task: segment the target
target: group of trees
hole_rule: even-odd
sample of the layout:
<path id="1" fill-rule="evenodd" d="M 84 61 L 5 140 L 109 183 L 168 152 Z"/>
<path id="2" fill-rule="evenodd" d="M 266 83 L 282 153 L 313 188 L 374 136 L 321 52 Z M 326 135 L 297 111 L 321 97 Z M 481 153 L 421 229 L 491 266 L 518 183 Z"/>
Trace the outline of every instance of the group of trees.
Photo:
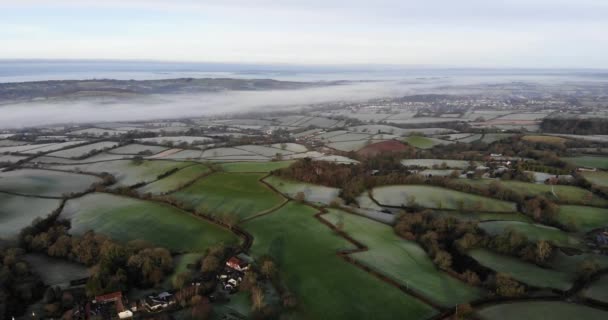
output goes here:
<path id="1" fill-rule="evenodd" d="M 17 248 L 0 249 L 0 319 L 9 319 L 14 316 L 22 314 L 27 306 L 41 297 L 43 286 L 41 279 L 31 271 L 29 266 L 23 259 L 24 250 Z"/>
<path id="2" fill-rule="evenodd" d="M 171 272 L 173 267 L 173 262 L 171 254 L 167 249 L 153 247 L 141 241 L 135 241 L 125 244 L 119 244 L 105 236 L 90 230 L 81 236 L 73 236 L 68 234 L 69 222 L 64 220 L 51 222 L 38 220 L 30 227 L 23 230 L 20 235 L 20 241 L 23 247 L 30 251 L 44 253 L 50 256 L 67 259 L 91 267 L 92 273 L 86 284 L 87 294 L 91 296 L 116 291 L 123 291 L 132 286 L 141 287 L 148 287 L 156 285 L 162 281 L 165 275 Z"/>

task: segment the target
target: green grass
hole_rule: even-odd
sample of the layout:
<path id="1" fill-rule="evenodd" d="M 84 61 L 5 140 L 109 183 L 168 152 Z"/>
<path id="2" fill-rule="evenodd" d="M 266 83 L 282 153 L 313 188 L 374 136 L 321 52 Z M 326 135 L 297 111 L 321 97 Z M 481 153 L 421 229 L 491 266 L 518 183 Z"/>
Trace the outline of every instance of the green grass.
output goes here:
<path id="1" fill-rule="evenodd" d="M 70 233 L 80 235 L 91 229 L 118 241 L 125 242 L 140 239 L 158 246 L 162 246 L 174 251 L 184 252 L 189 251 L 201 252 L 210 246 L 221 242 L 228 244 L 238 243 L 238 238 L 227 230 L 168 205 L 107 194 L 96 193 L 77 199 L 68 201 L 61 216 L 70 219 L 72 227 Z"/>
<path id="2" fill-rule="evenodd" d="M 396 315 L 406 315 L 410 318 L 427 318 L 437 313 L 431 307 L 367 273 L 337 256 L 336 252 L 341 249 L 353 249 L 352 245 L 314 218 L 316 211 L 310 207 L 292 202 L 274 213 L 251 220 L 243 225 L 255 238 L 251 252 L 257 256 L 269 254 L 276 259 L 281 275 L 290 291 L 295 292 L 300 306 L 290 315 L 292 319 L 395 319 Z"/>
<path id="3" fill-rule="evenodd" d="M 565 157 L 560 159 L 573 164 L 580 167 L 587 167 L 601 169 L 608 170 L 608 157 L 596 156 L 580 156 L 576 157 Z"/>
<path id="4" fill-rule="evenodd" d="M 519 281 L 530 285 L 543 288 L 544 287 L 562 290 L 568 290 L 572 284 L 572 279 L 568 273 L 553 270 L 541 268 L 531 263 L 525 262 L 509 256 L 498 254 L 486 249 L 475 249 L 468 252 L 470 256 L 484 266 L 496 271 L 507 274 Z"/>
<path id="5" fill-rule="evenodd" d="M 201 164 L 184 168 L 169 176 L 138 189 L 140 193 L 162 194 L 174 191 L 179 188 L 185 184 L 190 182 L 195 179 L 211 171 L 207 166 Z"/>
<path id="6" fill-rule="evenodd" d="M 54 197 L 61 197 L 65 194 L 82 192 L 87 190 L 94 183 L 102 181 L 95 176 L 56 171 L 29 169 L 23 169 L 0 173 L 0 191 L 10 192 L 27 195 Z"/>
<path id="7" fill-rule="evenodd" d="M 334 200 L 339 198 L 340 189 L 316 185 L 293 181 L 274 176 L 269 176 L 264 180 L 282 193 L 294 198 L 301 191 L 305 196 L 306 201 L 313 203 L 330 205 L 329 204 Z"/>
<path id="8" fill-rule="evenodd" d="M 502 186 L 523 196 L 544 196 L 556 202 L 566 204 L 576 204 L 598 206 L 608 206 L 608 200 L 602 198 L 585 189 L 573 186 L 563 185 L 556 185 L 554 186 L 542 184 L 528 183 L 519 181 L 508 180 L 504 181 L 499 181 Z M 477 180 L 465 179 L 461 179 L 457 182 L 477 186 L 487 186 L 498 180 L 486 179 Z M 557 196 L 556 198 L 552 191 L 552 189 Z"/>
<path id="9" fill-rule="evenodd" d="M 575 278 L 580 264 L 585 261 L 590 260 L 595 261 L 602 269 L 608 267 L 608 256 L 599 254 L 589 253 L 582 253 L 578 254 L 568 255 L 556 249 L 548 262 L 551 268 L 559 271 L 569 273 L 573 279 Z"/>
<path id="10" fill-rule="evenodd" d="M 511 320 L 534 319 L 569 320 L 573 319 L 596 320 L 604 320 L 608 318 L 608 312 L 582 305 L 558 301 L 529 301 L 525 302 L 515 302 L 499 304 L 483 308 L 476 313 L 482 320 Z"/>
<path id="11" fill-rule="evenodd" d="M 221 164 L 222 168 L 227 172 L 256 172 L 265 173 L 290 166 L 294 161 L 275 161 L 271 162 L 239 162 L 227 163 Z"/>
<path id="12" fill-rule="evenodd" d="M 594 282 L 587 288 L 583 292 L 585 297 L 589 298 L 606 303 L 608 303 L 608 275 L 601 276 L 601 278 Z"/>
<path id="13" fill-rule="evenodd" d="M 582 246 L 581 240 L 573 235 L 567 233 L 556 228 L 542 225 L 515 221 L 491 221 L 479 223 L 479 227 L 491 235 L 496 235 L 501 234 L 509 230 L 513 230 L 526 236 L 529 241 L 547 240 L 560 247 L 570 247 L 577 248 Z"/>
<path id="14" fill-rule="evenodd" d="M 516 212 L 516 207 L 514 203 L 494 199 L 477 195 L 452 190 L 439 187 L 419 185 L 397 185 L 378 187 L 373 189 L 373 196 L 381 205 L 396 206 L 407 205 L 408 201 L 413 195 L 416 204 L 426 208 L 439 209 L 445 209 L 458 210 L 461 201 L 465 211 L 504 212 Z"/>
<path id="15" fill-rule="evenodd" d="M 439 139 L 430 138 L 422 136 L 409 136 L 404 139 L 404 142 L 414 147 L 421 149 L 428 149 L 440 144 L 449 143 L 448 141 L 439 140 Z"/>
<path id="16" fill-rule="evenodd" d="M 171 196 L 183 202 L 191 205 L 198 210 L 213 215 L 234 214 L 243 219 L 257 214 L 262 211 L 270 209 L 278 205 L 282 202 L 283 198 L 258 181 L 265 175 L 256 173 L 215 173 L 196 182 L 190 186 L 178 192 L 171 194 Z"/>
<path id="17" fill-rule="evenodd" d="M 434 213 L 438 215 L 451 216 L 463 220 L 471 221 L 474 220 L 482 222 L 485 221 L 514 221 L 529 222 L 533 222 L 533 220 L 523 214 L 519 213 L 461 213 L 456 212 L 452 211 L 435 211 Z"/>
<path id="18" fill-rule="evenodd" d="M 419 245 L 414 242 L 401 239 L 394 232 L 392 227 L 366 218 L 336 210 L 330 210 L 329 214 L 322 216 L 335 225 L 341 218 L 344 224 L 344 231 L 368 247 L 369 251 L 351 254 L 356 260 L 414 290 L 441 305 L 448 306 L 464 303 L 480 298 L 483 290 L 468 285 L 438 270 L 426 253 Z"/>
<path id="19" fill-rule="evenodd" d="M 186 253 L 188 254 L 183 254 L 173 257 L 173 267 L 174 265 L 173 271 L 170 276 L 165 279 L 162 287 L 168 290 L 173 288 L 173 281 L 181 272 L 189 271 L 188 266 L 190 264 L 195 264 L 202 258 L 203 254 L 201 253 Z"/>
<path id="20" fill-rule="evenodd" d="M 30 225 L 33 220 L 38 217 L 43 218 L 59 207 L 61 201 L 57 199 L 50 199 L 34 198 L 4 194 L 0 193 L 0 239 L 6 239 L 16 237 L 23 228 Z"/>
<path id="21" fill-rule="evenodd" d="M 582 175 L 589 181 L 593 184 L 604 187 L 608 187 L 608 172 L 602 171 L 597 171 L 595 172 L 582 172 Z"/>
<path id="22" fill-rule="evenodd" d="M 608 226 L 608 209 L 602 208 L 583 206 L 578 206 L 562 205 L 559 209 L 557 220 L 564 225 L 572 225 L 576 226 L 577 230 L 587 232 L 594 229 Z"/>
<path id="23" fill-rule="evenodd" d="M 59 286 L 63 288 L 68 288 L 71 280 L 77 280 L 89 277 L 88 269 L 83 265 L 63 259 L 50 257 L 45 254 L 36 253 L 32 254 L 31 253 L 24 256 L 25 260 L 33 270 L 31 270 L 40 276 L 45 285 L 52 286 Z"/>

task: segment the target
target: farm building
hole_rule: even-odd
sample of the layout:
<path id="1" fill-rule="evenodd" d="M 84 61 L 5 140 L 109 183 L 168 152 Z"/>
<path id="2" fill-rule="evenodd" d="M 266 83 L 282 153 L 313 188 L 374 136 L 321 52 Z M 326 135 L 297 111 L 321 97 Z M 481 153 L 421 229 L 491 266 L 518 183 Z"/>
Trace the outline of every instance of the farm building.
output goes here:
<path id="1" fill-rule="evenodd" d="M 232 257 L 226 262 L 226 266 L 237 271 L 242 272 L 248 270 L 250 266 L 248 262 L 247 262 L 242 259 L 235 256 L 236 257 Z"/>

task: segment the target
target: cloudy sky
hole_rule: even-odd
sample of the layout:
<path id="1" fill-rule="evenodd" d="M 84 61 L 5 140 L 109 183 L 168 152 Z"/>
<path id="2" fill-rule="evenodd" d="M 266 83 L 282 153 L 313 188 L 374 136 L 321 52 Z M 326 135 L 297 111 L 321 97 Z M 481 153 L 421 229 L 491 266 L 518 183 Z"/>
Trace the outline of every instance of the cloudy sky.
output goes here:
<path id="1" fill-rule="evenodd" d="M 164 0 L 0 0 L 0 59 L 137 59 L 183 61 L 308 64 L 368 64 L 459 67 L 608 68 L 608 0 L 515 0 L 496 1 L 484 0 L 376 0 L 372 1 L 354 0 Z"/>

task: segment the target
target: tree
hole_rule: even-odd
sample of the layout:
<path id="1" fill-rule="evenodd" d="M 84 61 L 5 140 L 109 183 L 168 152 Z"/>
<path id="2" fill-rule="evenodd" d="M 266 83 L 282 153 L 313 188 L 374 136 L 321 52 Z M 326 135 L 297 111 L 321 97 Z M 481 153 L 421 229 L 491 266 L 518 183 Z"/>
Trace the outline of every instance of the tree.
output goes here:
<path id="1" fill-rule="evenodd" d="M 509 276 L 505 274 L 501 273 L 497 273 L 495 280 L 495 288 L 496 292 L 499 296 L 508 297 L 517 297 L 522 296 L 525 292 L 525 287 L 518 282 L 514 280 Z"/>
<path id="2" fill-rule="evenodd" d="M 448 252 L 441 250 L 437 252 L 433 261 L 438 267 L 445 270 L 449 270 L 452 264 L 452 258 L 451 256 Z"/>
<path id="3" fill-rule="evenodd" d="M 536 256 L 536 260 L 538 263 L 542 263 L 546 261 L 551 257 L 553 250 L 552 246 L 549 242 L 544 240 L 541 240 L 536 243 L 536 251 L 535 249 Z"/>
<path id="4" fill-rule="evenodd" d="M 593 275 L 599 271 L 601 267 L 597 261 L 593 259 L 584 259 L 577 267 L 577 274 L 579 278 L 585 280 L 589 280 Z"/>
<path id="5" fill-rule="evenodd" d="M 262 274 L 263 275 L 267 278 L 269 279 L 273 277 L 276 272 L 276 268 L 275 264 L 272 260 L 268 259 L 265 259 L 262 263 L 260 270 Z"/>
<path id="6" fill-rule="evenodd" d="M 261 288 L 257 286 L 256 286 L 252 288 L 251 293 L 252 309 L 255 313 L 255 311 L 259 311 L 265 306 L 264 299 L 264 294 Z"/>
<path id="7" fill-rule="evenodd" d="M 305 201 L 306 197 L 304 193 L 305 192 L 300 191 L 298 192 L 297 192 L 294 198 L 296 201 L 301 203 Z"/>
<path id="8" fill-rule="evenodd" d="M 201 271 L 204 272 L 213 272 L 217 271 L 220 267 L 220 263 L 221 263 L 220 259 L 214 255 L 208 254 L 202 261 Z"/>

